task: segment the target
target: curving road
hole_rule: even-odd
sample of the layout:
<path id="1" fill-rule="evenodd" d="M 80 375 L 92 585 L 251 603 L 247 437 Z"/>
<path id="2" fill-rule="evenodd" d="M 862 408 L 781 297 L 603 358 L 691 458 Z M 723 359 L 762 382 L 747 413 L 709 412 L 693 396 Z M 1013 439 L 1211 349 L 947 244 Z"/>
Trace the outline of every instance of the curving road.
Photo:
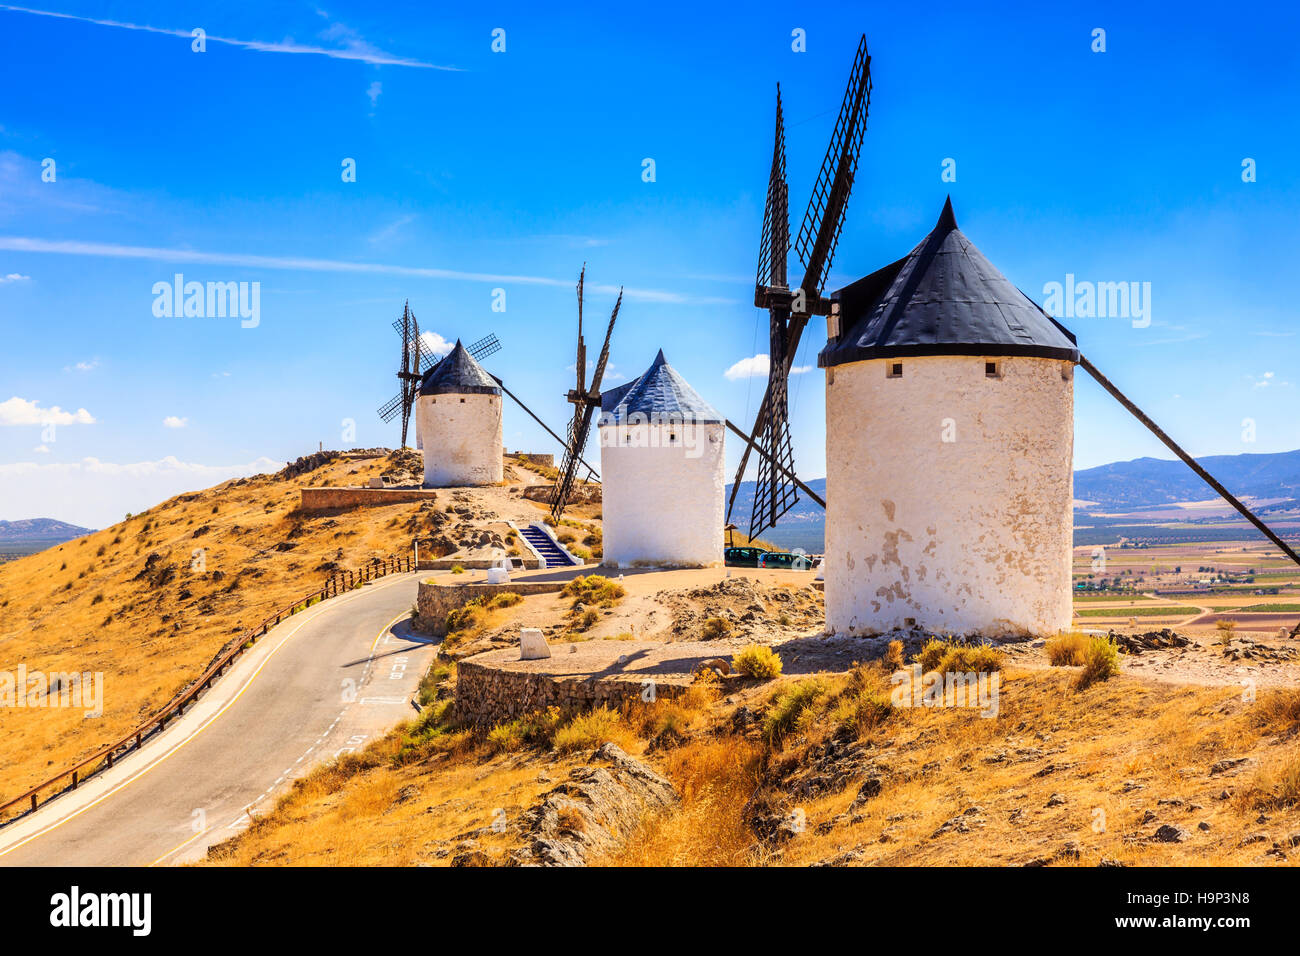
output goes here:
<path id="1" fill-rule="evenodd" d="M 0 866 L 87 866 L 176 864 L 202 857 L 208 848 L 247 827 L 251 814 L 267 808 L 292 782 L 321 762 L 358 748 L 415 714 L 410 702 L 435 651 L 434 644 L 410 633 L 405 622 L 416 596 L 417 574 L 389 575 L 353 593 L 326 601 L 283 622 L 240 658 L 230 672 L 163 733 L 105 773 L 0 830 Z"/>

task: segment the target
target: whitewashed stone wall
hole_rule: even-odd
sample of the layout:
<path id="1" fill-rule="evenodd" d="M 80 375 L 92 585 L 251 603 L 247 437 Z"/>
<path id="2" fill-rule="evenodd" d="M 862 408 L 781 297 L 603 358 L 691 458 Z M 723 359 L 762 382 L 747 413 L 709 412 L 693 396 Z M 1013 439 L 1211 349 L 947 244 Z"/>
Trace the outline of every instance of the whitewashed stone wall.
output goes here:
<path id="1" fill-rule="evenodd" d="M 827 633 L 870 634 L 915 624 L 930 631 L 963 634 L 1053 633 L 1071 621 L 1073 365 L 1066 361 L 1021 357 L 936 356 L 864 361 L 827 369 L 827 516 L 825 585 Z M 997 361 L 1000 378 L 986 378 L 986 361 Z M 887 378 L 887 366 L 902 362 L 902 378 Z"/>
<path id="2" fill-rule="evenodd" d="M 416 404 L 417 430 L 424 458 L 426 487 L 448 487 L 489 485 L 503 480 L 502 421 L 502 396 L 486 394 L 438 394 L 418 397 Z"/>
<path id="3" fill-rule="evenodd" d="M 653 566 L 712 566 L 721 564 L 724 541 L 724 424 L 679 424 L 600 425 L 604 564 L 614 567 Z"/>

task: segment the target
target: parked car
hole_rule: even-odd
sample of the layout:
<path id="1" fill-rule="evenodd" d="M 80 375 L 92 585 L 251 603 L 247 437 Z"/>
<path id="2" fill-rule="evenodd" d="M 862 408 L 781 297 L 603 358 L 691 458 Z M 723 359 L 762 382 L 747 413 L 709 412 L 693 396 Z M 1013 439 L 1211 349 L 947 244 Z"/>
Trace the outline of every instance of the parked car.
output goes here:
<path id="1" fill-rule="evenodd" d="M 762 549 L 751 547 L 729 547 L 724 550 L 724 562 L 726 566 L 735 567 L 746 567 L 755 568 L 759 567 L 759 559 L 763 553 Z"/>
<path id="2" fill-rule="evenodd" d="M 782 552 L 764 552 L 759 556 L 758 568 L 807 570 L 812 566 L 812 561 L 806 554 Z"/>

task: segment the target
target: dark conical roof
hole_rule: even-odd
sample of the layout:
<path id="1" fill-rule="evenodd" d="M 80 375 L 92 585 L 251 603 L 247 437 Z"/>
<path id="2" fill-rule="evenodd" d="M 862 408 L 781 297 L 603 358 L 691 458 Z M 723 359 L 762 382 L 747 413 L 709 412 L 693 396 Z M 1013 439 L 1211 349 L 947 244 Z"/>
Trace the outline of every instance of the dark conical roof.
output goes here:
<path id="1" fill-rule="evenodd" d="M 1014 286 L 958 229 L 949 198 L 933 231 L 905 257 L 832 294 L 840 309 L 840 336 L 822 350 L 817 363 L 824 368 L 873 358 L 926 355 L 1034 356 L 1079 362 L 1075 337 Z"/>
<path id="2" fill-rule="evenodd" d="M 452 351 L 426 372 L 420 384 L 419 395 L 453 394 L 501 394 L 501 389 L 495 380 L 487 373 L 476 359 L 466 350 L 458 338 Z"/>
<path id="3" fill-rule="evenodd" d="M 601 425 L 628 423 L 631 416 L 637 416 L 639 421 L 651 423 L 668 422 L 722 423 L 722 416 L 699 395 L 667 361 L 661 348 L 649 369 L 638 378 L 619 387 L 604 391 L 601 396 Z"/>

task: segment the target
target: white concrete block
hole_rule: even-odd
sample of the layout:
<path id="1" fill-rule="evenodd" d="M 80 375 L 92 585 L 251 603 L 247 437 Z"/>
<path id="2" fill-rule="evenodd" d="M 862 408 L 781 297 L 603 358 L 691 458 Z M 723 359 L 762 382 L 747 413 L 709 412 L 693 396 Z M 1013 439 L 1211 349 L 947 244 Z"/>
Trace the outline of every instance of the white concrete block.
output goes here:
<path id="1" fill-rule="evenodd" d="M 550 658 L 552 654 L 541 630 L 533 628 L 522 628 L 520 634 L 520 660 L 529 660 Z"/>
<path id="2" fill-rule="evenodd" d="M 492 567 L 487 570 L 487 583 L 492 584 L 507 584 L 510 580 L 508 569 L 501 567 Z"/>

